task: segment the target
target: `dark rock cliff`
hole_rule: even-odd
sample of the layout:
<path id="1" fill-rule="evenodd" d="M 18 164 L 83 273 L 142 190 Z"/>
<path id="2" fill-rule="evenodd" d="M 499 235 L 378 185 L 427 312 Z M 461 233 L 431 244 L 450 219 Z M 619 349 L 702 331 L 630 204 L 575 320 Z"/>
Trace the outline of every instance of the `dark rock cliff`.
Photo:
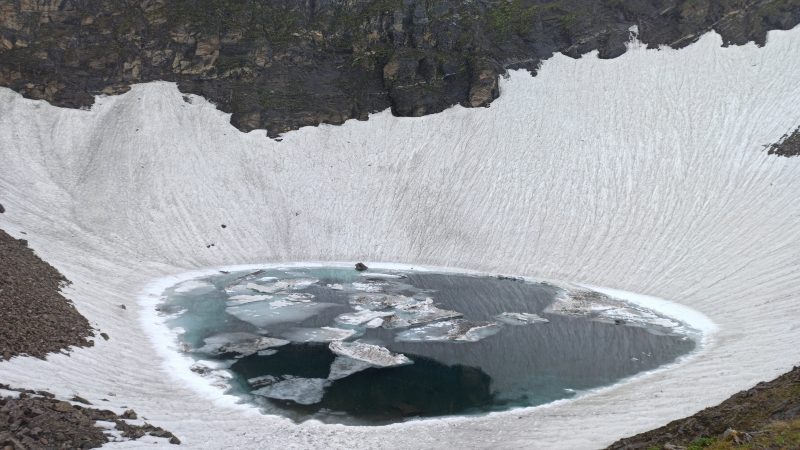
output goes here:
<path id="1" fill-rule="evenodd" d="M 800 0 L 475 0 L 465 1 L 443 0 L 174 0 L 110 1 L 88 0 L 0 0 L 0 85 L 10 87 L 25 96 L 68 107 L 90 107 L 94 95 L 122 93 L 133 83 L 160 80 L 176 81 L 182 92 L 202 95 L 233 116 L 231 122 L 241 130 L 267 128 L 271 136 L 306 125 L 338 124 L 350 118 L 365 119 L 369 113 L 390 107 L 398 116 L 417 116 L 437 112 L 457 103 L 470 107 L 487 106 L 498 94 L 498 77 L 508 68 L 526 68 L 534 72 L 540 62 L 558 51 L 574 57 L 596 49 L 602 59 L 623 54 L 631 25 L 638 25 L 639 38 L 650 45 L 686 46 L 712 28 L 721 34 L 726 44 L 764 43 L 768 29 L 788 29 L 800 22 Z"/>

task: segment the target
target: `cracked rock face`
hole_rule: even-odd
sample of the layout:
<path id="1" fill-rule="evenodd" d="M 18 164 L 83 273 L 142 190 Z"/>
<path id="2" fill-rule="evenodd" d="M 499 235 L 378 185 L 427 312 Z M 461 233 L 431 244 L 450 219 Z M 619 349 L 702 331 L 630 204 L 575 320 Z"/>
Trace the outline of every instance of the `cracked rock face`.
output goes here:
<path id="1" fill-rule="evenodd" d="M 459 2 L 452 0 L 402 0 L 229 2 L 225 0 L 120 2 L 44 0 L 0 3 L 0 85 L 12 88 L 27 97 L 75 108 L 91 106 L 97 94 L 113 95 L 128 91 L 131 83 L 159 80 L 176 81 L 183 92 L 201 95 L 232 115 L 231 124 L 244 131 L 266 128 L 271 137 L 302 126 L 324 123 L 339 124 L 351 118 L 366 120 L 368 113 L 390 108 L 396 116 L 418 116 L 438 112 L 457 103 L 471 108 L 487 106 L 498 96 L 498 76 L 510 68 L 524 68 L 535 71 L 540 61 L 559 51 L 573 57 L 598 49 L 600 58 L 612 58 L 624 53 L 632 25 L 638 26 L 640 40 L 652 45 L 686 46 L 711 28 L 722 34 L 725 44 L 740 44 L 753 40 L 763 45 L 768 29 L 788 29 L 800 22 L 800 5 L 796 2 L 765 2 L 740 6 L 714 0 L 683 1 L 667 0 L 656 5 L 640 0 L 538 2 L 529 0 Z"/>

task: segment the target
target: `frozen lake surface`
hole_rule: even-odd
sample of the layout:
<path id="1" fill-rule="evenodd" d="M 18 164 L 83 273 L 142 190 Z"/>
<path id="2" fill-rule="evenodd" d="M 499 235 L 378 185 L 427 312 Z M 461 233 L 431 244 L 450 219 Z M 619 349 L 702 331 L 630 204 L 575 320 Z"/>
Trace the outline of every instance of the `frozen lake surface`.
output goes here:
<path id="1" fill-rule="evenodd" d="M 553 402 L 671 362 L 695 348 L 695 342 L 684 333 L 689 331 L 676 320 L 590 290 L 569 290 L 549 284 L 507 277 L 400 270 L 359 272 L 341 267 L 292 267 L 220 273 L 183 282 L 167 290 L 159 311 L 170 316 L 166 324 L 179 332 L 183 349 L 199 361 L 192 368 L 267 412 L 301 421 L 311 418 L 325 422 L 356 424 L 382 424 L 420 417 L 482 413 Z"/>

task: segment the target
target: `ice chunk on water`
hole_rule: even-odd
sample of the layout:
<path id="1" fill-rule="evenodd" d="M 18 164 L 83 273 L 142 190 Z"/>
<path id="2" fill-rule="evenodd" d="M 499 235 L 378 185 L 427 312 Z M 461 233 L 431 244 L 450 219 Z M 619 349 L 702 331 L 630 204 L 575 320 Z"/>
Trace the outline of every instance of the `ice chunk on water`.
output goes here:
<path id="1" fill-rule="evenodd" d="M 263 293 L 270 294 L 288 290 L 299 290 L 304 289 L 318 282 L 320 280 L 308 278 L 299 278 L 295 279 L 290 279 L 277 281 L 269 284 L 247 283 L 245 288 Z"/>
<path id="2" fill-rule="evenodd" d="M 248 295 L 244 294 L 242 295 L 235 295 L 228 298 L 227 305 L 229 306 L 240 305 L 260 301 L 268 300 L 273 298 L 273 296 L 264 294 L 256 295 Z"/>
<path id="3" fill-rule="evenodd" d="M 312 294 L 308 293 L 292 293 L 285 296 L 284 299 L 293 302 L 309 302 L 316 297 Z"/>
<path id="4" fill-rule="evenodd" d="M 239 305 L 230 306 L 226 308 L 226 312 L 242 320 L 261 328 L 264 328 L 277 323 L 294 322 L 300 322 L 314 316 L 326 308 L 336 305 L 328 303 L 300 303 L 283 299 L 281 300 L 256 302 Z"/>
<path id="5" fill-rule="evenodd" d="M 229 381 L 235 377 L 230 371 L 226 369 L 230 366 L 230 362 L 212 361 L 199 360 L 190 367 L 190 370 L 208 379 L 213 386 L 225 389 L 230 388 Z"/>
<path id="6" fill-rule="evenodd" d="M 344 289 L 342 285 L 337 283 L 333 284 L 328 284 L 326 285 L 329 289 L 334 290 L 342 290 Z"/>
<path id="7" fill-rule="evenodd" d="M 343 356 L 337 356 L 331 365 L 330 372 L 328 379 L 331 380 L 335 380 L 342 379 L 348 376 L 372 367 L 375 367 L 371 363 L 350 358 Z"/>
<path id="8" fill-rule="evenodd" d="M 297 377 L 290 375 L 277 376 L 273 375 L 266 375 L 250 378 L 247 380 L 251 387 L 258 388 L 276 383 L 285 380 L 295 378 Z"/>
<path id="9" fill-rule="evenodd" d="M 282 336 L 294 342 L 328 342 L 347 339 L 355 335 L 357 330 L 349 329 L 345 329 L 330 327 L 323 327 L 319 328 L 294 328 L 282 334 Z"/>
<path id="10" fill-rule="evenodd" d="M 322 400 L 325 388 L 331 384 L 330 380 L 317 378 L 291 378 L 276 382 L 251 392 L 253 394 L 273 399 L 290 400 L 302 405 L 310 405 L 318 403 Z"/>
<path id="11" fill-rule="evenodd" d="M 370 272 L 368 273 L 360 273 L 361 276 L 368 280 L 373 279 L 381 280 L 382 279 L 402 279 L 407 277 L 404 275 L 384 273 L 378 273 Z"/>
<path id="12" fill-rule="evenodd" d="M 470 321 L 461 319 L 432 323 L 421 327 L 410 329 L 400 333 L 395 338 L 396 341 L 404 341 L 408 342 L 419 341 L 453 341 L 476 342 L 490 336 L 495 334 L 500 331 L 501 325 L 495 322 L 475 321 Z"/>
<path id="13" fill-rule="evenodd" d="M 369 321 L 365 324 L 366 328 L 377 328 L 382 326 L 384 322 L 383 318 L 378 317 Z"/>
<path id="14" fill-rule="evenodd" d="M 581 316 L 600 321 L 614 323 L 623 323 L 628 325 L 646 328 L 649 332 L 659 333 L 656 328 L 673 333 L 683 327 L 680 323 L 641 306 L 608 296 L 599 292 L 588 290 L 575 289 L 561 293 L 556 298 L 553 303 L 546 308 L 545 312 L 570 316 Z"/>
<path id="15" fill-rule="evenodd" d="M 495 319 L 510 325 L 522 325 L 538 323 L 548 323 L 549 320 L 533 313 L 524 313 L 504 312 L 495 316 Z"/>
<path id="16" fill-rule="evenodd" d="M 384 311 L 394 313 L 385 317 L 382 327 L 390 329 L 401 328 L 442 320 L 460 317 L 461 313 L 436 307 L 430 297 L 422 301 L 402 295 L 381 294 L 370 293 L 366 294 L 353 295 L 348 302 L 358 310 Z M 373 318 L 381 316 L 373 316 Z"/>
<path id="17" fill-rule="evenodd" d="M 410 297 L 401 295 L 379 294 L 372 293 L 370 294 L 361 294 L 350 296 L 349 303 L 353 306 L 362 309 L 378 310 L 394 308 L 405 305 L 417 303 L 418 301 Z"/>
<path id="18" fill-rule="evenodd" d="M 388 283 L 376 282 L 368 282 L 364 283 L 360 282 L 353 282 L 351 285 L 354 289 L 360 291 L 373 293 L 382 292 L 384 286 L 388 285 Z"/>
<path id="19" fill-rule="evenodd" d="M 392 311 L 382 311 L 362 310 L 357 312 L 341 314 L 334 321 L 347 325 L 360 325 L 371 321 L 377 318 L 381 318 L 390 316 L 394 314 Z"/>
<path id="20" fill-rule="evenodd" d="M 390 352 L 389 350 L 381 346 L 357 342 L 348 342 L 336 341 L 330 343 L 329 347 L 332 352 L 337 355 L 346 357 L 368 363 L 377 367 L 388 367 L 404 365 L 413 363 L 414 362 L 404 355 Z"/>
<path id="21" fill-rule="evenodd" d="M 404 304 L 396 306 L 396 311 L 394 315 L 384 319 L 383 327 L 389 329 L 403 328 L 436 321 L 454 318 L 462 316 L 460 312 L 442 309 L 434 306 L 431 298 L 427 298 L 423 301 L 415 301 L 412 303 Z"/>
<path id="22" fill-rule="evenodd" d="M 237 353 L 241 357 L 246 356 L 271 348 L 285 345 L 290 342 L 282 339 L 266 337 L 251 333 L 241 332 L 236 332 L 232 333 L 224 333 L 212 336 L 204 339 L 205 345 L 196 351 L 214 355 L 219 355 L 229 353 Z"/>
<path id="23" fill-rule="evenodd" d="M 270 285 L 262 285 L 254 283 L 247 283 L 246 288 L 251 290 L 268 294 L 272 294 L 282 289 L 281 287 L 276 287 L 274 284 Z"/>
<path id="24" fill-rule="evenodd" d="M 181 293 L 194 292 L 194 293 L 209 292 L 215 289 L 215 286 L 209 282 L 200 280 L 189 280 L 179 284 L 173 291 L 177 293 Z"/>

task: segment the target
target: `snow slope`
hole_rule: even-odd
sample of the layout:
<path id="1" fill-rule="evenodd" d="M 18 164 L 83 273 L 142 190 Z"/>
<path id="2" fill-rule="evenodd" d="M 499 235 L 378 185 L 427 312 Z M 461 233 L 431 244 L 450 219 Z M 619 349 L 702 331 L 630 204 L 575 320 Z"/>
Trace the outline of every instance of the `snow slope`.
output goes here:
<path id="1" fill-rule="evenodd" d="M 518 72 L 502 83 L 503 95 L 488 109 L 453 108 L 441 114 L 413 119 L 375 113 L 368 121 L 301 129 L 276 142 L 265 138 L 263 131 L 243 135 L 228 124 L 228 117 L 197 96 L 187 103 L 172 83 L 139 84 L 122 96 L 100 98 L 91 111 L 59 109 L 0 88 L 0 201 L 6 208 L 0 227 L 29 240 L 35 251 L 74 282 L 66 291 L 81 312 L 112 339 L 43 361 L 20 357 L 0 365 L 0 381 L 13 385 L 110 400 L 107 406 L 134 408 L 151 422 L 175 432 L 187 447 L 229 448 L 480 447 L 595 448 L 709 406 L 758 381 L 774 377 L 800 360 L 800 160 L 767 156 L 763 148 L 800 123 L 800 28 L 770 33 L 768 45 L 722 48 L 720 37 L 711 33 L 684 50 L 646 50 L 638 46 L 616 60 L 554 58 L 546 62 L 537 78 Z M 299 425 L 199 394 L 169 374 L 141 324 L 136 299 L 152 279 L 210 266 L 310 260 L 405 262 L 549 278 L 627 290 L 680 302 L 710 317 L 719 327 L 713 346 L 686 364 L 567 402 L 469 419 L 430 420 L 383 427 L 349 427 L 311 423 Z M 153 447 L 146 441 L 111 445 Z"/>

